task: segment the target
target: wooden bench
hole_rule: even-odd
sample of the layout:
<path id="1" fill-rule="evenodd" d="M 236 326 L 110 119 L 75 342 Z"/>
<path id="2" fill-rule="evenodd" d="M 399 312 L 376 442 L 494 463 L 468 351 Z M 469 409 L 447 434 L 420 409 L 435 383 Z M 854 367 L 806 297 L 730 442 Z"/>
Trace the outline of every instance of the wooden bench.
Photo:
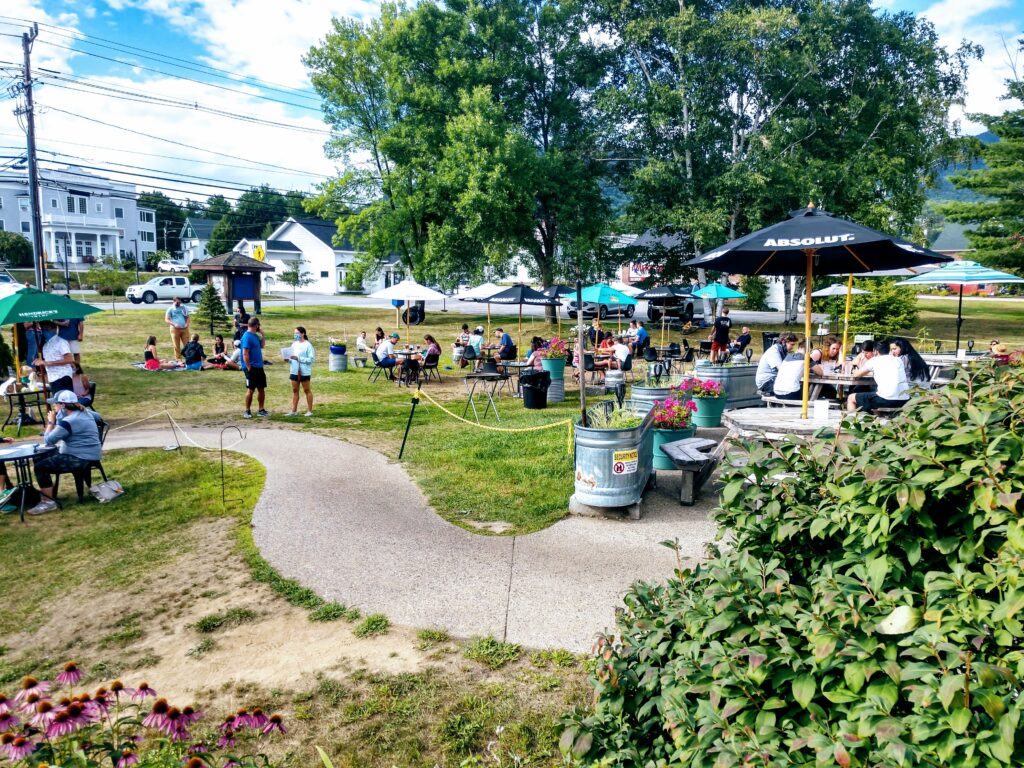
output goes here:
<path id="1" fill-rule="evenodd" d="M 769 408 L 773 407 L 801 407 L 801 400 L 788 400 L 762 394 L 761 399 Z M 837 401 L 833 401 L 829 400 L 829 409 L 839 409 L 841 404 Z"/>
<path id="2" fill-rule="evenodd" d="M 680 495 L 680 504 L 692 505 L 703 484 L 715 469 L 723 454 L 726 441 L 719 443 L 713 440 L 693 437 L 662 445 L 661 449 L 682 473 Z M 716 447 L 713 452 L 707 453 L 712 447 Z"/>

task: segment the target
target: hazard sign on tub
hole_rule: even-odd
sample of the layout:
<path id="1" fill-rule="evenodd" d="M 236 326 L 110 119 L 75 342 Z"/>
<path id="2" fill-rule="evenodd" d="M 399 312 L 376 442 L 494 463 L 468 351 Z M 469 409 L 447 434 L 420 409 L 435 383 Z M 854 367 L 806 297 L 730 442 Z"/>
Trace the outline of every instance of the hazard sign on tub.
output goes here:
<path id="1" fill-rule="evenodd" d="M 633 450 L 613 452 L 612 461 L 612 471 L 613 475 L 619 475 L 636 473 L 638 469 L 638 457 L 639 451 L 635 449 Z"/>

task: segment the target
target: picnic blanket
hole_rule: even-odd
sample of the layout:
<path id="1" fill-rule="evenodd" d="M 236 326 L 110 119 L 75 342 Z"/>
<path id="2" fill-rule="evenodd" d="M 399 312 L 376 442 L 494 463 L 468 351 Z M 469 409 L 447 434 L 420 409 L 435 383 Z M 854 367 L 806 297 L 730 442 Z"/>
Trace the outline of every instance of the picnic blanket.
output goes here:
<path id="1" fill-rule="evenodd" d="M 170 369 L 165 368 L 155 369 L 147 369 L 144 362 L 136 362 L 131 364 L 134 369 L 146 372 L 171 372 L 189 370 L 186 368 L 182 367 Z"/>

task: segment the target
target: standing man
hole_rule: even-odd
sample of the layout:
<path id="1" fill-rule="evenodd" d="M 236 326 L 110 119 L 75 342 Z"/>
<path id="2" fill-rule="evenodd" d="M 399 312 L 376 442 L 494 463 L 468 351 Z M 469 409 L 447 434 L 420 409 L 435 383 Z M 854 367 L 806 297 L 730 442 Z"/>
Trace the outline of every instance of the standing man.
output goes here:
<path id="1" fill-rule="evenodd" d="M 80 354 L 81 350 L 80 343 L 83 339 L 84 323 L 84 318 L 76 318 L 72 319 L 55 321 L 58 327 L 58 335 L 68 342 L 70 348 L 74 358 L 75 363 L 80 363 Z"/>
<path id="2" fill-rule="evenodd" d="M 241 367 L 245 376 L 246 386 L 245 409 L 243 417 L 248 419 L 252 418 L 251 406 L 254 390 L 257 394 L 258 416 L 265 417 L 269 415 L 264 407 L 265 403 L 266 376 L 264 367 L 263 348 L 265 344 L 265 338 L 261 331 L 259 318 L 252 316 L 248 322 L 248 329 L 241 337 Z"/>
<path id="3" fill-rule="evenodd" d="M 182 305 L 182 301 L 179 297 L 175 297 L 170 308 L 165 312 L 165 321 L 169 327 L 171 340 L 176 360 L 182 361 L 182 347 L 189 342 L 189 329 L 190 319 L 186 308 Z"/>
<path id="4" fill-rule="evenodd" d="M 723 357 L 727 357 L 729 353 L 730 337 L 732 322 L 728 316 L 729 310 L 727 307 L 722 309 L 721 314 L 714 322 L 714 328 L 710 338 L 712 342 L 711 357 L 713 362 L 721 362 Z"/>

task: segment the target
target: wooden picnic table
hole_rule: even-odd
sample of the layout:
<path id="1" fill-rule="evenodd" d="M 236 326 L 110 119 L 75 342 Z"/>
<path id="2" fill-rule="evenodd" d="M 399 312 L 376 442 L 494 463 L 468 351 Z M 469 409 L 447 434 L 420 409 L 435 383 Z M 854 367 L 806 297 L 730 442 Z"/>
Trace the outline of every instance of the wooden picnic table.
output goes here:
<path id="1" fill-rule="evenodd" d="M 813 437 L 818 430 L 825 430 L 825 435 L 834 436 L 840 425 L 844 414 L 837 409 L 829 409 L 828 418 L 824 420 L 817 420 L 811 417 L 810 410 L 807 419 L 802 419 L 802 409 L 799 405 L 795 407 L 767 408 L 747 408 L 726 410 L 722 416 L 722 424 L 741 437 L 750 438 L 783 439 L 787 434 L 802 437 Z"/>
<path id="2" fill-rule="evenodd" d="M 809 384 L 809 401 L 818 400 L 824 386 L 829 385 L 835 387 L 839 392 L 842 388 L 853 386 L 876 387 L 874 376 L 855 377 L 852 373 L 848 374 L 836 371 L 819 375 L 811 374 L 808 380 Z"/>
<path id="3" fill-rule="evenodd" d="M 703 484 L 715 469 L 721 456 L 721 451 L 717 450 L 713 453 L 707 453 L 713 448 L 720 448 L 720 444 L 710 439 L 693 437 L 661 445 L 662 452 L 666 454 L 676 467 L 682 471 L 680 494 L 680 504 L 692 505 Z"/>

